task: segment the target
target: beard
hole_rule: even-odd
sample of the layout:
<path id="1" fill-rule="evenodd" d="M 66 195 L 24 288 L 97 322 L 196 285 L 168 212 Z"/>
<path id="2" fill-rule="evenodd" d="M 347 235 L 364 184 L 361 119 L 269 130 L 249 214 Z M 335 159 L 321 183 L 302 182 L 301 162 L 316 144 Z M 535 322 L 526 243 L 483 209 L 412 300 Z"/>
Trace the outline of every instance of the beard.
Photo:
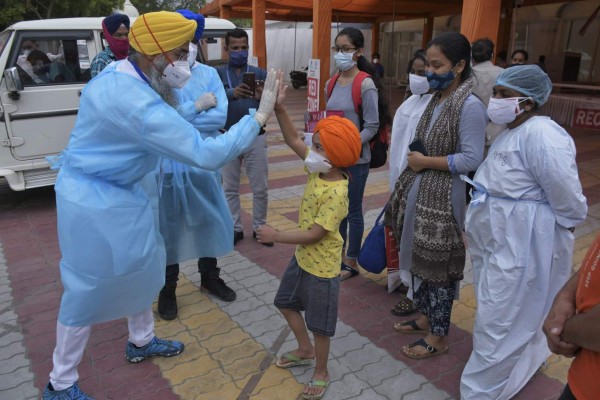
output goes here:
<path id="1" fill-rule="evenodd" d="M 161 56 L 156 58 L 153 62 L 153 68 L 150 69 L 150 76 L 149 74 L 150 85 L 154 91 L 158 93 L 163 100 L 172 107 L 174 108 L 178 105 L 178 101 L 177 96 L 175 92 L 171 86 L 162 78 L 162 72 L 166 67 L 168 62 L 162 54 Z"/>

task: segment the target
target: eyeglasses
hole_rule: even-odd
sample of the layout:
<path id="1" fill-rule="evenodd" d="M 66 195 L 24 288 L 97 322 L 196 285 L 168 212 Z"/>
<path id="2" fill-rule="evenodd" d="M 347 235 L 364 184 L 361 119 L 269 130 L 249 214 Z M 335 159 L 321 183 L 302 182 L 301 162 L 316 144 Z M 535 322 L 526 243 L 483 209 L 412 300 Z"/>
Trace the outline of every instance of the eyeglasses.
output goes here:
<path id="1" fill-rule="evenodd" d="M 183 51 L 179 51 L 181 52 L 173 52 L 172 54 L 177 58 L 176 61 L 178 61 L 187 60 L 188 54 L 190 52 Z M 171 63 L 173 62 L 167 54 L 165 52 L 165 55 L 168 61 Z"/>
<path id="2" fill-rule="evenodd" d="M 339 53 L 346 54 L 351 53 L 357 50 L 357 48 L 342 48 L 335 46 L 334 45 L 331 49 L 333 53 Z"/>

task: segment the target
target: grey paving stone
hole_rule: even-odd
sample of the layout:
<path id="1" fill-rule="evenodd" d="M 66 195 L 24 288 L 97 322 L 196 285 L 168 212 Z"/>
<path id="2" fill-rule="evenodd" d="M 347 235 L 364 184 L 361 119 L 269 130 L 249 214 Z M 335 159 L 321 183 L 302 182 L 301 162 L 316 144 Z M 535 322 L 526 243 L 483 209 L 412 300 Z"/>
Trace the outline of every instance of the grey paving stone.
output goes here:
<path id="1" fill-rule="evenodd" d="M 0 324 L 7 324 L 16 325 L 17 323 L 17 316 L 15 312 L 10 308 L 5 309 L 7 310 L 0 310 Z"/>
<path id="2" fill-rule="evenodd" d="M 9 283 L 5 283 L 5 284 L 0 283 L 0 294 L 8 293 L 12 293 L 12 290 Z M 9 300 L 12 301 L 12 298 Z"/>
<path id="3" fill-rule="evenodd" d="M 248 312 L 231 318 L 236 321 L 240 326 L 244 327 L 254 322 L 259 321 L 263 321 L 269 318 L 275 314 L 268 306 L 264 305 Z"/>
<path id="4" fill-rule="evenodd" d="M 255 293 L 258 296 L 262 296 L 266 295 L 270 298 L 274 299 L 274 296 L 277 291 L 279 287 L 279 280 L 273 279 L 272 280 L 258 284 L 247 288 L 251 293 Z"/>
<path id="5" fill-rule="evenodd" d="M 374 387 L 374 389 L 378 394 L 389 397 L 391 399 L 400 399 L 402 393 L 408 393 L 416 391 L 420 389 L 422 385 L 426 383 L 425 379 L 422 375 L 418 375 L 407 369 L 401 371 L 399 375 L 391 377 L 382 381 L 382 383 Z M 420 399 L 429 399 L 426 397 L 420 397 Z"/>
<path id="6" fill-rule="evenodd" d="M 241 281 L 240 280 L 236 281 L 242 286 L 246 288 L 251 291 L 251 292 L 256 294 L 256 292 L 250 289 L 255 286 L 263 284 L 267 281 L 268 281 L 271 276 L 270 274 L 263 274 L 259 275 L 251 276 Z M 261 294 L 263 293 L 258 293 Z"/>
<path id="7" fill-rule="evenodd" d="M 236 292 L 236 299 L 234 303 L 247 301 L 251 298 L 255 297 L 254 294 L 250 293 L 247 289 L 244 288 L 239 286 L 236 282 L 232 282 L 232 283 L 227 285 Z"/>
<path id="8" fill-rule="evenodd" d="M 380 362 L 388 353 L 384 350 L 379 348 L 369 342 L 361 348 L 354 351 L 349 351 L 344 355 L 336 359 L 345 365 L 353 372 L 360 371 L 367 365 Z"/>
<path id="9" fill-rule="evenodd" d="M 8 359 L 3 360 L 0 364 L 0 375 L 9 374 L 14 372 L 20 368 L 25 367 L 29 368 L 29 360 L 25 356 L 24 350 L 22 353 L 16 354 L 12 357 Z"/>
<path id="10" fill-rule="evenodd" d="M 334 337 L 331 341 L 331 346 L 330 353 L 333 358 L 338 358 L 343 356 L 351 351 L 357 350 L 361 348 L 371 341 L 355 332 L 353 332 L 348 335 L 344 337 L 338 338 Z"/>
<path id="11" fill-rule="evenodd" d="M 23 352 L 23 350 L 17 350 L 23 348 L 22 343 L 23 338 L 20 332 L 11 331 L 1 337 L 0 338 L 0 360 L 3 360 L 9 358 L 18 353 Z"/>
<path id="12" fill-rule="evenodd" d="M 268 332 L 272 332 L 276 331 L 278 335 L 283 327 L 287 326 L 287 323 L 283 317 L 279 314 L 270 316 L 270 317 L 262 321 L 258 321 L 250 324 L 244 327 L 244 331 L 248 333 L 253 337 L 258 337 Z"/>
<path id="13" fill-rule="evenodd" d="M 283 326 L 279 328 L 279 329 L 271 331 L 265 332 L 264 334 L 257 336 L 253 336 L 256 341 L 267 349 L 271 349 L 274 345 L 276 340 L 278 339 L 280 332 L 283 327 Z M 244 330 L 246 331 L 245 327 Z M 284 324 L 285 326 L 285 321 Z"/>
<path id="14" fill-rule="evenodd" d="M 444 400 L 453 398 L 446 392 L 436 388 L 435 386 L 430 383 L 426 383 L 422 385 L 420 389 L 414 392 L 407 393 L 401 396 L 399 400 L 421 400 L 425 399 L 430 400 Z"/>
<path id="15" fill-rule="evenodd" d="M 327 394 L 328 398 L 335 399 L 345 399 L 353 397 L 370 387 L 368 383 L 360 379 L 355 375 L 351 373 L 346 373 L 342 379 L 330 382 Z"/>
<path id="16" fill-rule="evenodd" d="M 28 400 L 39 399 L 41 395 L 40 391 L 31 384 L 27 382 L 25 382 L 16 387 L 4 390 L 0 393 L 0 398 L 8 400 Z"/>
<path id="17" fill-rule="evenodd" d="M 235 301 L 227 304 L 226 306 L 222 307 L 222 310 L 232 317 L 237 315 L 257 308 L 265 304 L 262 300 L 255 297 L 251 297 L 243 301 Z"/>
<path id="18" fill-rule="evenodd" d="M 9 374 L 4 375 L 0 375 L 0 390 L 4 394 L 4 390 L 16 388 L 25 383 L 33 381 L 33 374 L 30 372 L 29 367 L 23 367 L 14 371 Z"/>
<path id="19" fill-rule="evenodd" d="M 364 390 L 360 392 L 361 393 L 356 396 L 349 399 L 360 400 L 391 400 L 387 397 L 376 393 L 372 388 L 368 388 Z"/>
<path id="20" fill-rule="evenodd" d="M 355 372 L 358 377 L 370 383 L 371 386 L 377 386 L 384 380 L 391 377 L 398 376 L 404 369 L 408 368 L 405 364 L 395 359 L 389 355 L 385 355 L 380 361 L 364 366 L 364 368 L 359 371 Z"/>
<path id="21" fill-rule="evenodd" d="M 252 267 L 239 270 L 226 271 L 226 274 L 234 280 L 239 282 L 240 281 L 244 281 L 249 278 L 262 275 L 265 271 L 260 268 L 256 267 Z"/>

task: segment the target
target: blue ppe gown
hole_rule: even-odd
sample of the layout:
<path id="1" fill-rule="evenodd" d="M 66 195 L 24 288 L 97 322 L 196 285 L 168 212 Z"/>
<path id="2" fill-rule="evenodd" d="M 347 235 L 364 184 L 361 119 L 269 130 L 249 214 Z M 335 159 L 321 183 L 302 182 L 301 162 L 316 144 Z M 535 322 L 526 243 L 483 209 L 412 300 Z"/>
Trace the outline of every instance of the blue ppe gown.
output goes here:
<path id="1" fill-rule="evenodd" d="M 219 257 L 227 254 L 233 250 L 233 222 L 222 187 L 220 168 L 231 160 L 249 149 L 257 136 L 241 134 L 247 140 L 242 143 L 232 142 L 229 149 L 224 149 L 214 157 L 214 166 L 219 169 L 212 171 L 198 168 L 168 159 L 163 160 L 164 178 L 160 200 L 160 229 L 165 242 L 168 265 L 200 257 Z M 184 88 L 177 90 L 180 105 L 178 109 L 179 113 L 196 127 L 203 138 L 214 138 L 224 135 L 217 130 L 224 127 L 227 118 L 228 102 L 225 90 L 216 70 L 212 67 L 197 63 L 192 68 L 192 76 Z M 213 92 L 217 99 L 217 106 L 205 111 L 197 113 L 194 103 L 198 97 L 207 92 Z M 241 130 L 246 129 L 244 125 L 234 124 L 225 135 L 240 135 Z"/>
<path id="2" fill-rule="evenodd" d="M 53 162 L 53 168 L 60 168 L 55 188 L 56 194 L 59 242 L 62 255 L 60 267 L 64 292 L 59 313 L 59 321 L 65 326 L 85 326 L 138 313 L 150 307 L 165 282 L 165 249 L 158 227 L 158 189 L 154 173 L 161 157 L 169 158 L 201 168 L 218 169 L 222 163 L 218 158 L 233 148 L 242 148 L 248 140 L 245 136 L 257 137 L 260 127 L 250 115 L 239 122 L 240 133 L 203 139 L 193 125 L 186 121 L 153 90 L 127 59 L 112 64 L 86 85 L 82 93 L 78 116 L 67 147 Z"/>

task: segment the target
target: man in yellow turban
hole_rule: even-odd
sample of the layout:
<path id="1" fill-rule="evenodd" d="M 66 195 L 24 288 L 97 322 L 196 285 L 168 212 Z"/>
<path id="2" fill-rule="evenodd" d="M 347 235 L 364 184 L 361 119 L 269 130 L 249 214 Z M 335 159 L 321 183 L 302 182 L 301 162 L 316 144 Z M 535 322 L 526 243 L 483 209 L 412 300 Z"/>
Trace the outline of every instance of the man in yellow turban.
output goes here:
<path id="1" fill-rule="evenodd" d="M 303 160 L 309 176 L 304 192 L 299 213 L 299 231 L 280 232 L 265 224 L 257 230 L 257 241 L 297 244 L 296 250 L 282 278 L 274 302 L 288 323 L 298 342 L 297 348 L 280 356 L 276 363 L 277 367 L 284 368 L 310 364 L 316 359 L 314 372 L 309 382 L 304 388 L 302 395 L 304 399 L 321 398 L 329 385 L 329 375 L 327 365 L 331 337 L 335 334 L 337 316 L 343 241 L 338 227 L 348 213 L 348 178 L 343 169 L 352 166 L 358 161 L 362 146 L 359 132 L 354 124 L 346 118 L 329 117 L 317 123 L 310 150 L 299 136 L 283 104 L 286 91 L 281 89 L 275 112 L 286 144 Z M 313 333 L 315 344 L 311 343 L 307 329 Z M 301 313 L 305 310 L 304 319 Z"/>
<path id="2" fill-rule="evenodd" d="M 154 334 L 154 321 L 151 306 L 164 284 L 166 256 L 163 240 L 159 232 L 158 203 L 158 187 L 162 186 L 159 162 L 160 158 L 168 158 L 200 168 L 216 170 L 235 155 L 234 149 L 244 148 L 249 136 L 256 137 L 272 111 L 278 89 L 274 73 L 270 73 L 266 80 L 262 100 L 255 114 L 244 117 L 238 124 L 238 129 L 205 141 L 196 128 L 179 115 L 174 107 L 178 101 L 173 88 L 182 87 L 191 74 L 187 58 L 189 42 L 196 29 L 196 22 L 188 20 L 178 13 L 158 12 L 139 16 L 128 33 L 131 46 L 128 58 L 112 63 L 86 85 L 82 93 L 77 119 L 67 147 L 53 162 L 53 168 L 60 169 L 55 187 L 56 195 L 59 242 L 62 256 L 60 264 L 61 278 L 64 289 L 57 324 L 57 338 L 50 381 L 43 391 L 43 399 L 91 399 L 78 386 L 78 366 L 81 361 L 93 324 L 127 317 L 130 337 L 125 348 L 128 362 L 136 363 L 153 356 L 173 356 L 182 352 L 184 347 L 182 342 L 158 339 Z"/>

